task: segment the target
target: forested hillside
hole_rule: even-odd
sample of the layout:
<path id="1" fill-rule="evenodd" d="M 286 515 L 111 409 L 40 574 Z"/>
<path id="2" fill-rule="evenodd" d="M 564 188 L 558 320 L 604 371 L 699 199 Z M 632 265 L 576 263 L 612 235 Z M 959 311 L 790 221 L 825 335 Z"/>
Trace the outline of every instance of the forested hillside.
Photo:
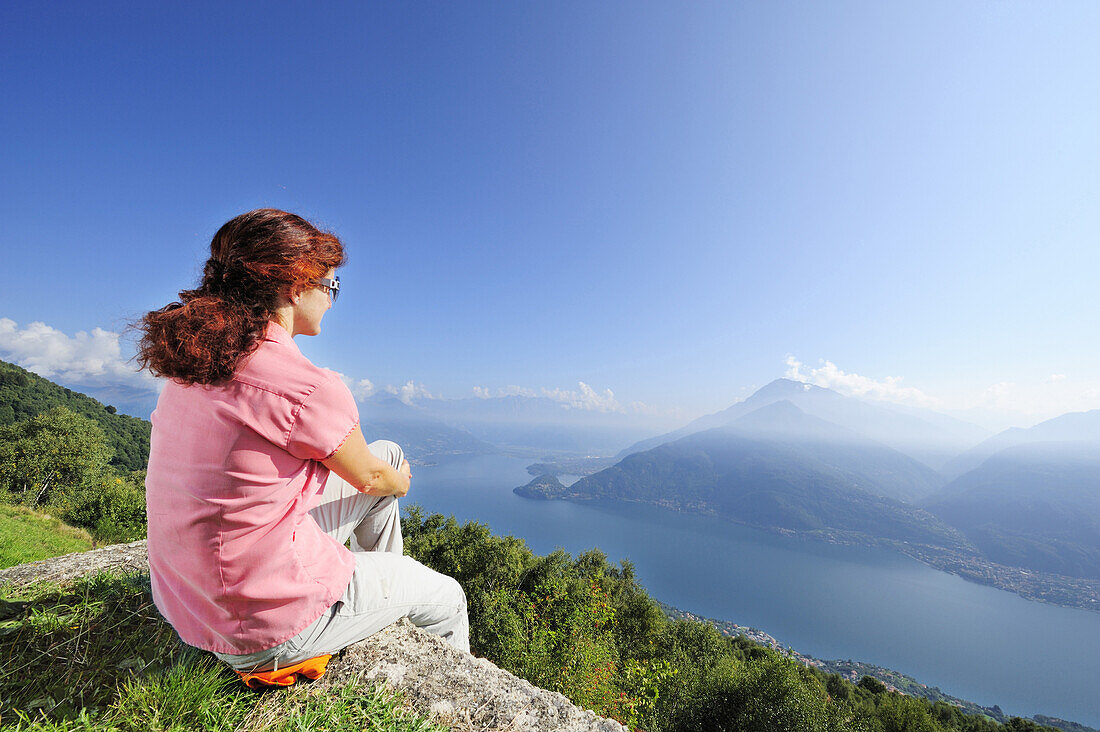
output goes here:
<path id="1" fill-rule="evenodd" d="M 1075 441 L 1025 443 L 1004 449 L 988 459 L 977 468 L 961 476 L 923 504 L 925 508 L 964 533 L 987 557 L 999 563 L 1069 576 L 1100 579 L 1100 442 Z"/>
<path id="2" fill-rule="evenodd" d="M 895 451 L 854 435 L 848 440 L 826 440 L 813 433 L 821 421 L 802 413 L 788 402 L 778 402 L 745 416 L 742 422 L 768 411 L 769 423 L 793 422 L 804 429 L 796 435 L 789 427 L 783 434 L 740 427 L 741 422 L 691 435 L 627 457 L 615 465 L 563 488 L 531 484 L 515 491 L 529 497 L 592 500 L 637 501 L 680 510 L 707 513 L 754 526 L 809 532 L 844 532 L 863 539 L 879 537 L 931 545 L 967 548 L 960 534 L 929 513 L 889 496 L 922 494 L 937 484 L 930 469 Z"/>
<path id="3" fill-rule="evenodd" d="M 105 405 L 90 397 L 68 389 L 13 364 L 0 360 L 0 427 L 29 419 L 56 407 L 62 407 L 95 421 L 102 429 L 112 453 L 109 464 L 122 471 L 144 470 L 148 461 L 151 424 L 145 420 L 117 413 L 113 406 Z"/>

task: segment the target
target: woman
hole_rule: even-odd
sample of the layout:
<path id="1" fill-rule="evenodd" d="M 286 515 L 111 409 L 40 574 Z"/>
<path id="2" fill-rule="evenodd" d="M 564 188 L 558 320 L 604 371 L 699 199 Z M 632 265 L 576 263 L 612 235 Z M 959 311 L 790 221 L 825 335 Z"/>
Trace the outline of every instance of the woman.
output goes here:
<path id="1" fill-rule="evenodd" d="M 211 651 L 241 673 L 283 668 L 338 651 L 405 616 L 468 653 L 466 598 L 457 582 L 403 555 L 397 499 L 408 491 L 411 474 L 400 447 L 388 441 L 365 443 L 353 397 L 336 372 L 316 367 L 301 354 L 292 338 L 320 333 L 321 320 L 340 290 L 335 270 L 346 261 L 341 241 L 294 214 L 263 208 L 231 219 L 214 235 L 200 288 L 179 293 L 181 300 L 144 316 L 139 359 L 155 375 L 169 377 L 154 412 L 147 481 L 148 551 L 154 602 L 186 643 Z"/>

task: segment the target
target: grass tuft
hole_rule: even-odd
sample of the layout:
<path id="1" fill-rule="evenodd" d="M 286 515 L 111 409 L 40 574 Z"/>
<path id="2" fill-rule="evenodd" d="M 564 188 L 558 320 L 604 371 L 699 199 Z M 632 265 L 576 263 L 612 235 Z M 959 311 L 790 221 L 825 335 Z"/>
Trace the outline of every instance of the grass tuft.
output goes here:
<path id="1" fill-rule="evenodd" d="M 147 577 L 104 573 L 65 585 L 40 584 L 17 591 L 0 588 L 0 730 L 55 732 L 92 729 L 101 732 L 151 732 L 192 729 L 261 732 L 267 730 L 434 732 L 444 730 L 404 709 L 398 696 L 385 689 L 356 682 L 330 687 L 303 685 L 257 693 L 242 685 L 233 673 L 209 654 L 187 647 L 160 617 L 151 601 Z"/>

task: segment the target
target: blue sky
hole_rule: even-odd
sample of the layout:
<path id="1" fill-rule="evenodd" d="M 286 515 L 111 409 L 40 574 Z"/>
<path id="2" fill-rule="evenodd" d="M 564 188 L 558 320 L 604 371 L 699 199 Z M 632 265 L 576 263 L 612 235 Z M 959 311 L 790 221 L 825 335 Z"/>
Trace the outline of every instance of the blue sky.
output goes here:
<path id="1" fill-rule="evenodd" d="M 0 356 L 72 383 L 144 383 L 119 366 L 133 351 L 121 333 L 127 322 L 193 286 L 214 230 L 241 211 L 268 205 L 299 212 L 343 237 L 350 254 L 340 301 L 304 351 L 316 362 L 373 385 L 452 398 L 519 388 L 537 393 L 593 392 L 596 406 L 627 409 L 634 402 L 678 420 L 722 408 L 785 373 L 853 394 L 951 410 L 994 426 L 1025 424 L 1070 410 L 1100 407 L 1100 311 L 1095 284 L 1100 266 L 1100 5 L 1093 3 L 586 3 L 133 4 L 9 2 L 0 7 L 0 247 Z"/>

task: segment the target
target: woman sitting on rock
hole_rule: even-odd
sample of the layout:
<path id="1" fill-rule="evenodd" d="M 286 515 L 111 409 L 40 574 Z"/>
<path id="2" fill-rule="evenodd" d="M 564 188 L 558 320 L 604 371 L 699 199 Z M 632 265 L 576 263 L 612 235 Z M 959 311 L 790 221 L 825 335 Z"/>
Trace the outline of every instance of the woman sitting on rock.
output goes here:
<path id="1" fill-rule="evenodd" d="M 181 300 L 144 316 L 139 359 L 155 375 L 168 378 L 152 417 L 151 451 L 147 476 L 148 552 L 154 602 L 186 643 L 215 653 L 239 672 L 259 672 L 286 667 L 335 652 L 404 617 L 468 652 L 468 626 L 465 596 L 457 582 L 403 555 L 397 497 L 406 495 L 412 475 L 399 445 L 384 440 L 366 444 L 353 397 L 337 373 L 312 365 L 292 339 L 319 334 L 322 318 L 340 292 L 335 270 L 346 261 L 342 243 L 295 214 L 264 208 L 231 219 L 214 236 L 200 287 L 179 293 Z"/>

